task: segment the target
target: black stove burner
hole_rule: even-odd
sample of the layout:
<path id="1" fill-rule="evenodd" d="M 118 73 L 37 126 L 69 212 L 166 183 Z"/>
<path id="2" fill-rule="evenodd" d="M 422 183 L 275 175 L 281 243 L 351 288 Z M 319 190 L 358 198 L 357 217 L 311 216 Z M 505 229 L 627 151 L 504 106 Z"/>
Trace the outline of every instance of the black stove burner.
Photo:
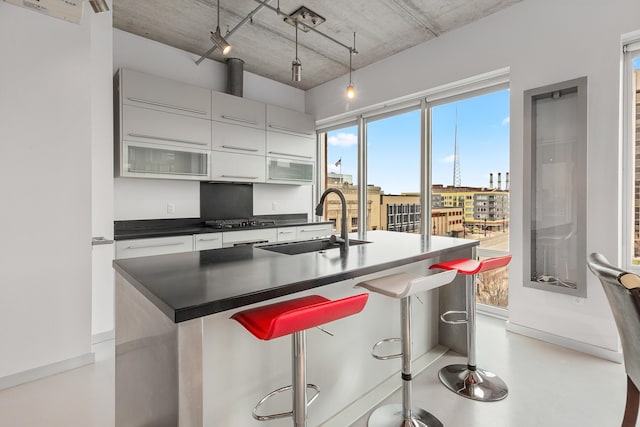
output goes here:
<path id="1" fill-rule="evenodd" d="M 251 228 L 256 228 L 270 226 L 275 226 L 275 221 L 271 220 L 249 219 L 228 219 L 226 220 L 213 220 L 205 221 L 205 225 L 212 228 L 219 229 Z"/>

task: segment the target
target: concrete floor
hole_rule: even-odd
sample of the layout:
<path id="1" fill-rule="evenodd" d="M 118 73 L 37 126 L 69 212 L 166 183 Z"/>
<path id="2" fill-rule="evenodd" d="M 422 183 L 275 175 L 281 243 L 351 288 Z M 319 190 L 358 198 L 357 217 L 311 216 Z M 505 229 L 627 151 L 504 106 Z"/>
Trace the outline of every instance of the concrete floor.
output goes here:
<path id="1" fill-rule="evenodd" d="M 437 378 L 437 370 L 450 363 L 464 363 L 465 358 L 450 352 L 424 370 L 414 381 L 414 405 L 428 410 L 447 426 L 460 427 L 593 426 L 620 426 L 625 401 L 626 376 L 622 365 L 600 359 L 505 331 L 503 321 L 479 315 L 478 322 L 478 365 L 499 375 L 509 386 L 509 395 L 504 401 L 488 403 L 473 401 L 459 397 L 442 386 Z M 0 426 L 23 427 L 112 427 L 114 423 L 114 373 L 113 340 L 95 346 L 97 363 L 54 376 L 0 391 Z M 366 427 L 367 409 L 362 408 L 363 415 L 352 427 Z M 400 395 L 397 391 L 384 402 L 400 403 Z M 400 367 L 398 359 L 379 363 L 397 363 Z M 267 422 L 261 424 L 267 427 L 271 424 Z"/>

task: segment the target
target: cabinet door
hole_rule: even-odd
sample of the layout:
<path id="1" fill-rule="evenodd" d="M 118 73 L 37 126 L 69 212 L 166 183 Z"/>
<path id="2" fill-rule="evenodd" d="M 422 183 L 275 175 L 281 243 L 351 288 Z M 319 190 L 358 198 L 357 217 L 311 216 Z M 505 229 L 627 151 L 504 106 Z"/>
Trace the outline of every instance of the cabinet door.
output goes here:
<path id="1" fill-rule="evenodd" d="M 212 121 L 212 150 L 231 152 L 243 154 L 265 155 L 265 131 L 259 129 Z"/>
<path id="2" fill-rule="evenodd" d="M 116 242 L 116 259 L 132 258 L 137 257 L 166 254 L 193 251 L 193 239 L 190 234 L 185 236 L 178 236 L 154 238 L 125 240 Z"/>
<path id="3" fill-rule="evenodd" d="M 200 118 L 211 120 L 211 90 L 148 74 L 128 69 L 120 69 L 120 88 L 123 105 L 131 105 Z"/>
<path id="4" fill-rule="evenodd" d="M 275 159 L 267 156 L 267 183 L 309 184 L 313 184 L 313 173 L 314 167 L 313 163 L 281 158 Z"/>
<path id="5" fill-rule="evenodd" d="M 297 238 L 300 240 L 309 240 L 324 237 L 330 236 L 333 232 L 333 228 L 332 224 L 319 224 L 315 225 L 309 225 L 301 226 L 297 227 Z"/>
<path id="6" fill-rule="evenodd" d="M 277 242 L 277 228 L 268 228 L 270 229 L 248 230 L 232 231 L 223 233 L 223 247 L 232 247 L 235 245 L 251 244 L 257 242 Z"/>
<path id="7" fill-rule="evenodd" d="M 278 228 L 277 231 L 277 242 L 280 242 L 293 241 L 297 240 L 297 232 L 296 227 L 284 227 L 282 228 Z"/>
<path id="8" fill-rule="evenodd" d="M 122 131 L 121 140 L 125 140 L 145 142 L 152 142 L 158 144 L 206 149 L 211 149 L 211 121 L 180 115 L 125 105 L 122 110 Z"/>
<path id="9" fill-rule="evenodd" d="M 267 130 L 289 133 L 310 138 L 315 138 L 315 121 L 312 115 L 271 105 L 267 105 Z"/>
<path id="10" fill-rule="evenodd" d="M 244 154 L 240 154 L 216 151 L 211 151 L 211 179 L 215 181 L 246 182 L 265 182 L 265 157 L 259 156 Z"/>
<path id="11" fill-rule="evenodd" d="M 260 129 L 265 129 L 266 118 L 265 105 L 264 103 L 247 99 L 224 93 L 212 91 L 212 119 L 216 121 L 223 122 Z"/>
<path id="12" fill-rule="evenodd" d="M 277 132 L 267 131 L 266 140 L 266 152 L 267 156 L 276 157 L 283 157 L 308 161 L 314 161 L 316 149 L 315 138 L 311 138 L 303 136 Z"/>
<path id="13" fill-rule="evenodd" d="M 194 240 L 194 249 L 197 251 L 202 250 L 206 250 L 222 248 L 223 238 L 223 233 L 205 233 L 203 234 L 197 234 L 193 236 Z"/>
<path id="14" fill-rule="evenodd" d="M 121 145 L 121 152 L 118 160 L 119 176 L 128 177 L 159 178 L 204 180 L 209 179 L 209 158 L 211 151 L 191 149 L 135 142 L 124 141 Z"/>

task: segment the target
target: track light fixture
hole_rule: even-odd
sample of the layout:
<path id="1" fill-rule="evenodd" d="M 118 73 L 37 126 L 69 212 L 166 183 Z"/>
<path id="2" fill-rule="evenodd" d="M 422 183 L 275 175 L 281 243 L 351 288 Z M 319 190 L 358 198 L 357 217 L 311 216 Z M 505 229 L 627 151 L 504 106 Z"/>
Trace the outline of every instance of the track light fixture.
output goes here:
<path id="1" fill-rule="evenodd" d="M 356 34 L 354 31 L 354 39 L 353 48 L 349 48 L 349 84 L 346 89 L 346 92 L 347 98 L 352 99 L 355 97 L 355 88 L 352 81 L 352 60 L 353 52 L 355 49 L 355 40 Z"/>
<path id="2" fill-rule="evenodd" d="M 223 55 L 227 55 L 232 49 L 232 47 L 225 39 L 221 34 L 219 25 L 220 17 L 220 1 L 218 0 L 217 5 L 217 25 L 215 33 L 211 32 L 210 40 L 218 47 Z"/>
<path id="3" fill-rule="evenodd" d="M 295 32 L 295 59 L 292 63 L 292 80 L 297 82 L 301 81 L 302 64 L 298 56 L 298 22 L 296 19 L 295 24 L 296 31 Z"/>

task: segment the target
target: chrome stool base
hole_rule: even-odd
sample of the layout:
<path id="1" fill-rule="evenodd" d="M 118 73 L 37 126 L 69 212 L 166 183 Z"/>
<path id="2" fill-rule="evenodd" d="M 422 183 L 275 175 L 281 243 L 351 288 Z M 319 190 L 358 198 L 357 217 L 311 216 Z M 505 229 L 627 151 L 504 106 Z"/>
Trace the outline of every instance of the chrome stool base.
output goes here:
<path id="1" fill-rule="evenodd" d="M 467 365 L 459 364 L 446 366 L 439 371 L 439 380 L 449 389 L 460 396 L 479 401 L 498 401 L 504 399 L 508 393 L 508 388 L 504 381 L 494 374 L 490 372 L 477 368 L 474 370 L 469 370 Z"/>
<path id="2" fill-rule="evenodd" d="M 401 404 L 393 404 L 380 407 L 371 414 L 368 420 L 368 427 L 443 427 L 443 424 L 433 415 L 421 408 L 411 408 L 412 415 L 410 419 L 403 419 L 403 409 Z"/>

